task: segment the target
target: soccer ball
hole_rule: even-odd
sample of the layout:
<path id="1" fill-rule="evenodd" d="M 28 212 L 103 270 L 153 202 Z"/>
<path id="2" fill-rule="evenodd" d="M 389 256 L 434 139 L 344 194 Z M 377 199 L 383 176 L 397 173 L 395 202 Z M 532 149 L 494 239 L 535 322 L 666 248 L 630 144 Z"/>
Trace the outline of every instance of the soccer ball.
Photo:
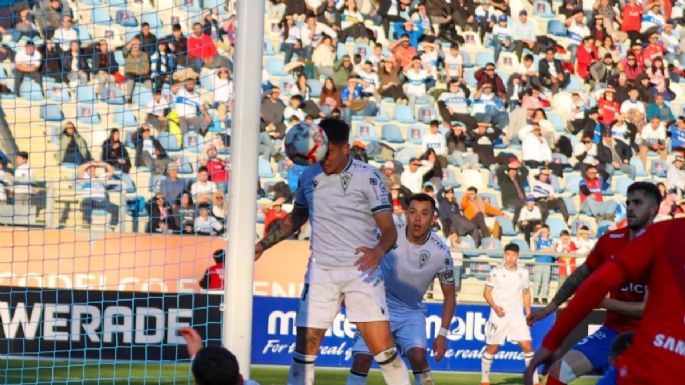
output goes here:
<path id="1" fill-rule="evenodd" d="M 305 122 L 301 122 L 291 128 L 286 134 L 284 140 L 285 151 L 287 156 L 296 164 L 306 166 L 322 161 L 327 153 L 328 139 L 323 129 L 318 124 L 309 124 Z"/>

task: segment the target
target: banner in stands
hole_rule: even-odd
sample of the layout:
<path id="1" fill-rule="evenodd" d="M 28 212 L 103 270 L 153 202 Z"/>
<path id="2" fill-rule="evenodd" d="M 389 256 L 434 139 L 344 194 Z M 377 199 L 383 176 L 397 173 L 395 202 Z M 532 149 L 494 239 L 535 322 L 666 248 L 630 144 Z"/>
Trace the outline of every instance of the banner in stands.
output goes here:
<path id="1" fill-rule="evenodd" d="M 198 282 L 207 268 L 213 264 L 212 254 L 214 250 L 227 247 L 225 238 L 215 237 L 143 234 L 123 234 L 109 233 L 99 238 L 89 238 L 89 232 L 31 229 L 30 232 L 17 229 L 0 230 L 0 285 L 11 286 L 55 288 L 179 293 L 200 292 Z M 285 241 L 269 250 L 255 266 L 254 295 L 284 297 L 299 297 L 309 254 L 309 242 Z"/>
<path id="2" fill-rule="evenodd" d="M 256 297 L 254 304 L 252 361 L 255 364 L 290 364 L 295 340 L 295 311 L 298 300 L 290 298 L 270 298 Z M 479 371 L 485 344 L 485 325 L 491 309 L 485 305 L 465 305 L 459 304 L 450 329 L 451 333 L 448 337 L 448 350 L 444 359 L 437 363 L 433 358 L 428 359 L 433 370 Z M 319 352 L 316 362 L 318 366 L 346 367 L 350 365 L 355 327 L 346 321 L 343 314 L 338 314 L 331 328 L 327 332 Z M 523 355 L 517 345 L 507 341 L 497 354 L 492 371 L 513 372 L 522 372 L 524 366 Z M 440 328 L 441 306 L 437 304 L 427 304 L 427 332 L 429 349 Z M 554 321 L 553 316 L 535 324 L 532 330 L 533 345 L 537 349 Z"/>

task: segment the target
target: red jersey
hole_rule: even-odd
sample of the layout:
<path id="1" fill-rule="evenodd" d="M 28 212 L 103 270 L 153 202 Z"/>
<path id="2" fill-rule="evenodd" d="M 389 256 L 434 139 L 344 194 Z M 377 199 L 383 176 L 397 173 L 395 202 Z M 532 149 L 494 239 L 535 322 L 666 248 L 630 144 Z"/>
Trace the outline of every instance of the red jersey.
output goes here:
<path id="1" fill-rule="evenodd" d="M 569 332 L 603 299 L 607 291 L 618 288 L 627 281 L 636 282 L 647 279 L 650 291 L 643 318 L 637 330 L 631 346 L 617 361 L 618 385 L 681 385 L 685 376 L 685 278 L 685 249 L 682 245 L 682 239 L 685 232 L 685 218 L 655 223 L 643 234 L 637 237 L 619 252 L 605 263 L 582 285 L 543 342 L 545 348 L 555 351 Z"/>
<path id="2" fill-rule="evenodd" d="M 224 263 L 217 263 L 206 270 L 204 275 L 199 284 L 203 289 L 210 290 L 222 289 L 224 284 Z"/>
<path id="3" fill-rule="evenodd" d="M 211 178 L 212 182 L 219 183 L 227 183 L 229 178 L 228 173 L 226 168 L 226 164 L 223 160 L 219 159 L 211 159 L 207 161 L 206 168 Z"/>
<path id="4" fill-rule="evenodd" d="M 588 256 L 585 263 L 588 268 L 593 272 L 597 270 L 616 253 L 622 250 L 630 242 L 630 228 L 622 228 L 622 229 L 611 231 L 602 236 Z M 622 287 L 611 290 L 609 293 L 610 298 L 625 302 L 643 302 L 646 289 L 646 285 L 644 280 L 637 281 L 628 283 Z M 640 323 L 640 319 L 625 317 L 613 312 L 607 312 L 604 325 L 620 333 L 637 329 Z"/>
<path id="5" fill-rule="evenodd" d="M 623 21 L 621 25 L 621 31 L 626 32 L 639 32 L 641 28 L 641 22 L 643 10 L 642 4 L 637 4 L 633 5 L 628 3 L 623 6 L 622 17 Z"/>
<path id="6" fill-rule="evenodd" d="M 208 59 L 217 55 L 217 49 L 212 40 L 211 36 L 203 33 L 200 38 L 192 35 L 187 38 L 188 52 L 188 56 L 193 58 L 197 58 L 203 60 Z"/>
<path id="7" fill-rule="evenodd" d="M 599 120 L 601 124 L 609 125 L 613 123 L 615 119 L 616 115 L 620 111 L 620 107 L 617 101 L 613 100 L 609 101 L 603 97 L 598 101 L 598 106 L 600 114 L 600 118 Z"/>

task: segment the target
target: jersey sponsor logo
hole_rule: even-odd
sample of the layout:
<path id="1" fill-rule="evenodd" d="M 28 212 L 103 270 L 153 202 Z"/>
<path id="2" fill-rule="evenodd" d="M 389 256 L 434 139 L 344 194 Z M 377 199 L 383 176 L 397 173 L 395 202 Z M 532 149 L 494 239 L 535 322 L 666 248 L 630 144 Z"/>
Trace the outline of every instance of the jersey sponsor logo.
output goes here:
<path id="1" fill-rule="evenodd" d="M 340 176 L 341 185 L 344 193 L 346 193 L 346 191 L 349 186 L 352 176 L 352 174 L 348 172 L 342 172 Z"/>
<path id="2" fill-rule="evenodd" d="M 621 233 L 618 233 L 614 234 L 610 234 L 609 237 L 611 239 L 620 239 L 624 238 L 625 234 Z"/>
<path id="3" fill-rule="evenodd" d="M 429 251 L 425 250 L 421 250 L 420 255 L 419 268 L 423 268 L 424 267 L 426 262 L 430 259 L 431 255 Z"/>
<path id="4" fill-rule="evenodd" d="M 647 291 L 647 285 L 630 283 L 620 288 L 621 293 L 622 292 L 627 292 L 639 294 L 645 294 Z"/>
<path id="5" fill-rule="evenodd" d="M 685 341 L 677 339 L 677 338 L 663 334 L 657 334 L 654 339 L 653 344 L 656 348 L 659 348 L 670 351 L 679 355 L 685 357 Z"/>

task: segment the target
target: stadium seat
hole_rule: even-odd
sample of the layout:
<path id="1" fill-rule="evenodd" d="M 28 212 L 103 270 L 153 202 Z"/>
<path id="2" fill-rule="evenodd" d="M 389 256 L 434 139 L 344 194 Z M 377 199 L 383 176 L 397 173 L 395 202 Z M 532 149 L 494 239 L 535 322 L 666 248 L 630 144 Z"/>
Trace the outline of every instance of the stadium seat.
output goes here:
<path id="1" fill-rule="evenodd" d="M 566 27 L 562 21 L 554 19 L 548 21 L 547 28 L 548 35 L 549 34 L 554 36 L 563 37 L 567 37 L 567 32 Z"/>
<path id="2" fill-rule="evenodd" d="M 495 62 L 494 58 L 494 54 L 491 51 L 487 50 L 489 51 L 482 51 L 477 53 L 476 56 L 476 67 L 479 68 L 485 67 L 487 63 L 493 63 Z"/>
<path id="3" fill-rule="evenodd" d="M 361 44 L 356 44 L 353 49 L 353 54 L 359 54 L 362 58 L 362 62 L 369 60 L 373 53 L 372 49 L 369 45 Z"/>
<path id="4" fill-rule="evenodd" d="M 148 23 L 150 27 L 151 30 L 156 30 L 163 27 L 163 24 L 160 17 L 158 13 L 154 12 L 146 12 L 148 13 L 143 13 L 141 16 L 141 24 L 144 23 Z"/>
<path id="5" fill-rule="evenodd" d="M 125 8 L 127 5 L 127 1 L 125 0 L 108 0 L 109 6 L 112 7 L 121 8 Z"/>
<path id="6" fill-rule="evenodd" d="M 393 111 L 393 119 L 401 123 L 406 124 L 412 124 L 416 123 L 414 118 L 413 113 L 410 107 L 406 105 L 396 105 Z"/>
<path id="7" fill-rule="evenodd" d="M 288 77 L 284 77 L 280 82 L 279 87 L 284 96 L 289 98 L 297 88 L 295 82 L 292 78 Z"/>
<path id="8" fill-rule="evenodd" d="M 650 170 L 651 174 L 656 177 L 665 178 L 666 176 L 669 165 L 667 160 L 657 159 L 658 160 L 653 160 L 651 161 Z"/>
<path id="9" fill-rule="evenodd" d="M 118 50 L 114 51 L 114 57 L 115 61 L 119 67 L 124 67 L 125 65 L 125 59 L 122 51 Z"/>
<path id="10" fill-rule="evenodd" d="M 569 84 L 566 89 L 570 92 L 577 91 L 582 91 L 583 87 L 579 77 L 574 75 L 571 75 Z"/>
<path id="11" fill-rule="evenodd" d="M 580 175 L 576 174 L 566 174 L 564 177 L 564 191 L 569 192 L 573 195 L 577 195 L 579 191 L 579 184 L 581 180 L 582 179 Z"/>
<path id="12" fill-rule="evenodd" d="M 643 177 L 647 176 L 647 174 L 645 170 L 644 165 L 640 160 L 638 157 L 632 157 L 630 160 L 630 165 L 634 166 L 636 170 L 636 177 Z"/>
<path id="13" fill-rule="evenodd" d="M 153 97 L 152 90 L 148 89 L 143 84 L 137 83 L 134 87 L 132 98 L 133 103 L 137 105 L 138 107 L 145 108 L 152 98 Z"/>
<path id="14" fill-rule="evenodd" d="M 527 242 L 523 239 L 517 238 L 513 238 L 510 242 L 519 246 L 520 251 L 530 251 L 530 246 L 528 242 Z M 532 258 L 532 256 L 521 256 L 522 259 L 528 259 Z"/>
<path id="15" fill-rule="evenodd" d="M 426 124 L 430 124 L 431 120 L 437 120 L 438 116 L 433 106 L 429 105 L 423 105 L 417 108 L 417 116 L 419 121 Z"/>
<path id="16" fill-rule="evenodd" d="M 461 51 L 459 52 L 462 58 L 462 63 L 464 68 L 472 68 L 475 66 L 474 65 L 471 61 L 470 56 L 467 52 Z"/>
<path id="17" fill-rule="evenodd" d="M 40 118 L 46 121 L 57 122 L 64 120 L 64 115 L 59 105 L 53 104 L 47 104 L 40 107 Z"/>
<path id="18" fill-rule="evenodd" d="M 512 223 L 512 219 L 508 217 L 504 216 L 497 216 L 496 219 L 499 224 L 501 229 L 502 235 L 507 236 L 515 236 L 519 234 Z"/>
<path id="19" fill-rule="evenodd" d="M 115 22 L 123 27 L 132 28 L 138 26 L 138 21 L 134 13 L 129 10 L 124 9 L 122 10 L 118 10 L 115 15 Z"/>
<path id="20" fill-rule="evenodd" d="M 92 23 L 98 25 L 111 26 L 113 21 L 108 7 L 96 7 L 91 10 L 91 17 Z"/>
<path id="21" fill-rule="evenodd" d="M 100 116 L 96 108 L 96 104 L 92 102 L 82 102 L 78 104 L 77 111 L 77 118 L 80 123 L 85 124 L 92 125 L 99 124 L 101 120 Z"/>
<path id="22" fill-rule="evenodd" d="M 82 43 L 89 43 L 93 40 L 91 35 L 86 26 L 77 24 L 72 27 L 76 30 L 77 30 L 78 36 L 79 41 Z"/>
<path id="23" fill-rule="evenodd" d="M 535 1 L 533 5 L 534 15 L 543 18 L 555 18 L 556 16 L 552 10 L 551 4 L 546 1 Z"/>
<path id="24" fill-rule="evenodd" d="M 274 175 L 273 170 L 269 161 L 259 157 L 258 160 L 258 173 L 260 178 L 272 178 Z"/>
<path id="25" fill-rule="evenodd" d="M 572 222 L 570 231 L 572 236 L 576 236 L 581 226 L 585 226 L 589 229 L 593 228 L 592 224 L 585 220 L 580 218 L 577 218 Z"/>
<path id="26" fill-rule="evenodd" d="M 135 112 L 125 107 L 117 110 L 113 111 L 114 122 L 121 127 L 137 127 L 138 124 Z"/>
<path id="27" fill-rule="evenodd" d="M 402 136 L 401 130 L 398 126 L 391 124 L 384 124 L 381 129 L 381 139 L 391 143 L 404 143 L 404 139 Z"/>
<path id="28" fill-rule="evenodd" d="M 155 194 L 159 192 L 162 181 L 166 180 L 167 178 L 166 176 L 162 175 L 151 175 L 150 177 L 149 190 L 150 192 Z"/>
<path id="29" fill-rule="evenodd" d="M 182 175 L 190 175 L 194 173 L 194 171 L 193 167 L 191 163 L 187 158 L 182 155 L 178 155 L 171 158 L 177 163 L 178 167 L 178 173 Z"/>
<path id="30" fill-rule="evenodd" d="M 157 135 L 157 139 L 166 152 L 177 152 L 182 150 L 181 146 L 178 143 L 176 136 L 171 134 L 166 131 L 162 131 Z"/>
<path id="31" fill-rule="evenodd" d="M 80 85 L 76 87 L 76 99 L 77 103 L 92 103 L 96 100 L 96 96 L 94 88 L 92 85 Z"/>
<path id="32" fill-rule="evenodd" d="M 283 77 L 288 75 L 284 70 L 284 65 L 282 59 L 269 59 L 266 63 L 265 67 L 268 73 L 272 76 L 279 77 Z"/>
<path id="33" fill-rule="evenodd" d="M 422 140 L 425 130 L 423 127 L 417 126 L 413 126 L 407 129 L 407 136 L 406 140 L 412 143 L 413 144 L 420 145 L 422 144 Z"/>
<path id="34" fill-rule="evenodd" d="M 263 46 L 263 55 L 268 57 L 273 56 L 275 55 L 275 51 L 273 46 L 271 42 L 267 39 L 264 39 Z"/>
<path id="35" fill-rule="evenodd" d="M 547 115 L 547 119 L 553 126 L 554 127 L 556 132 L 561 132 L 559 133 L 565 132 L 565 125 L 566 125 L 562 117 L 556 113 L 554 112 L 548 112 Z"/>
<path id="36" fill-rule="evenodd" d="M 62 83 L 58 83 L 49 83 L 45 84 L 44 89 L 46 90 L 47 98 L 54 102 L 62 103 L 66 103 L 71 101 L 71 95 L 68 88 Z"/>
<path id="37" fill-rule="evenodd" d="M 377 139 L 375 124 L 361 120 L 355 120 L 352 122 L 353 134 L 356 136 L 354 137 L 360 139 L 364 142 Z"/>
<path id="38" fill-rule="evenodd" d="M 319 98 L 320 95 L 322 90 L 323 85 L 321 81 L 317 79 L 309 79 L 308 78 L 307 83 L 310 89 L 310 93 L 311 97 L 318 98 Z"/>
<path id="39" fill-rule="evenodd" d="M 202 8 L 199 0 L 182 0 L 181 3 L 182 3 L 182 7 L 181 7 L 185 12 L 193 14 L 197 14 L 202 12 Z"/>
<path id="40" fill-rule="evenodd" d="M 24 78 L 20 85 L 19 92 L 19 96 L 31 101 L 41 101 L 45 99 L 43 95 L 42 86 L 36 82 L 29 78 Z"/>
<path id="41" fill-rule="evenodd" d="M 184 150 L 189 151 L 195 153 L 201 153 L 204 149 L 204 138 L 195 131 L 189 131 L 183 135 L 183 146 Z"/>
<path id="42" fill-rule="evenodd" d="M 470 46 L 474 48 L 480 48 L 482 47 L 480 38 L 476 32 L 470 31 L 466 31 L 462 33 L 462 35 L 464 39 L 464 46 Z"/>
<path id="43" fill-rule="evenodd" d="M 628 188 L 634 181 L 628 177 L 626 176 L 622 176 L 616 179 L 616 193 L 619 194 L 623 196 L 627 196 L 627 192 Z"/>
<path id="44" fill-rule="evenodd" d="M 112 83 L 112 84 L 108 85 L 103 89 L 103 93 L 102 98 L 103 96 L 105 102 L 109 104 L 117 105 L 121 105 L 125 104 L 125 99 L 123 94 L 120 88 Z"/>
<path id="45" fill-rule="evenodd" d="M 550 232 L 552 236 L 556 238 L 559 237 L 561 231 L 563 230 L 567 230 L 567 228 L 566 224 L 563 219 L 555 216 L 551 216 L 549 217 L 548 217 L 545 223 L 550 227 Z"/>
<path id="46" fill-rule="evenodd" d="M 488 237 L 482 239 L 480 248 L 486 252 L 489 257 L 493 257 L 497 258 L 501 257 L 502 253 L 502 244 L 500 240 L 494 237 Z"/>
<path id="47" fill-rule="evenodd" d="M 568 214 L 572 216 L 577 214 L 578 210 L 576 207 L 574 199 L 571 197 L 566 197 L 564 198 L 563 199 L 565 204 L 567 208 Z"/>
<path id="48" fill-rule="evenodd" d="M 473 68 L 469 68 L 464 70 L 464 77 L 466 82 L 469 87 L 476 88 L 478 84 L 478 83 L 475 77 L 475 69 Z"/>

